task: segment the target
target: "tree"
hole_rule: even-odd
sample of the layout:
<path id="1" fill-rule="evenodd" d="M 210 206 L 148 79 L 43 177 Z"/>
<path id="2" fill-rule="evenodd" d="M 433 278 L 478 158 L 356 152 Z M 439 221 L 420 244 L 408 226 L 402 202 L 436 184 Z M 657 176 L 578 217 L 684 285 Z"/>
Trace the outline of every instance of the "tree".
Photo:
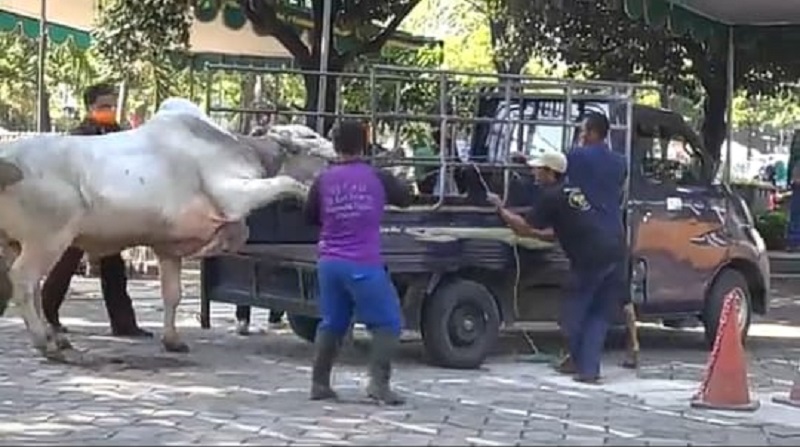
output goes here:
<path id="1" fill-rule="evenodd" d="M 94 34 L 97 50 L 107 63 L 106 68 L 106 76 L 127 79 L 150 75 L 154 83 L 154 102 L 158 103 L 166 97 L 172 95 L 177 87 L 171 55 L 184 53 L 188 50 L 190 31 L 192 20 L 191 12 L 192 0 L 105 0 L 101 5 L 101 13 Z"/>
<path id="2" fill-rule="evenodd" d="M 342 72 L 361 56 L 379 52 L 420 0 L 330 0 L 333 20 L 330 39 L 333 44 L 330 49 L 327 65 L 330 72 Z M 240 0 L 240 5 L 257 34 L 274 36 L 293 56 L 296 64 L 303 70 L 312 72 L 320 69 L 322 34 L 323 36 L 323 0 L 312 0 L 301 2 L 311 6 L 312 27 L 306 43 L 298 27 L 293 26 L 294 15 L 286 8 L 286 1 L 274 0 Z M 317 107 L 319 91 L 318 75 L 308 74 L 303 77 L 306 94 L 304 107 L 306 111 L 314 111 Z M 325 105 L 325 112 L 332 112 L 335 108 L 337 91 L 335 76 L 327 77 Z M 333 36 L 343 34 L 355 39 L 356 43 L 347 49 L 339 48 Z M 307 121 L 310 126 L 315 127 L 316 120 L 312 117 Z M 377 26 L 376 23 L 388 23 L 384 26 Z"/>
<path id="3" fill-rule="evenodd" d="M 15 130 L 31 130 L 35 127 L 36 107 L 36 76 L 38 61 L 36 56 L 38 42 L 20 33 L 13 32 L 0 34 L 0 76 L 4 81 L 0 87 L 0 126 Z M 52 94 L 48 100 L 47 121 L 54 123 L 56 128 L 61 130 L 74 124 L 74 114 L 68 112 L 67 108 L 76 106 L 71 101 L 71 93 L 77 92 L 97 76 L 93 57 L 70 42 L 58 45 L 51 42 L 47 57 L 46 72 L 46 91 Z"/>
<path id="4" fill-rule="evenodd" d="M 467 0 L 467 4 L 475 11 L 479 12 L 488 25 L 492 50 L 492 59 L 495 69 L 499 73 L 521 74 L 537 50 L 537 42 L 544 37 L 543 33 L 547 30 L 546 23 L 542 18 L 557 12 L 548 2 L 541 3 L 535 9 L 529 6 L 533 3 L 529 0 Z"/>
<path id="5" fill-rule="evenodd" d="M 699 39 L 687 34 L 676 34 L 667 29 L 655 28 L 627 16 L 625 12 L 603 0 L 573 2 L 564 7 L 560 15 L 549 10 L 541 16 L 547 38 L 536 42 L 537 47 L 553 58 L 559 58 L 571 67 L 571 73 L 610 80 L 642 82 L 651 81 L 667 86 L 675 93 L 696 97 L 700 92 L 704 93 L 701 131 L 706 148 L 719 159 L 720 149 L 726 133 L 725 123 L 727 82 L 726 78 L 727 38 L 722 34 L 715 34 L 705 39 Z M 785 29 L 769 32 L 753 29 L 742 28 L 737 30 L 739 41 L 747 44 L 737 47 L 735 88 L 744 90 L 751 94 L 776 92 L 783 80 L 796 80 L 800 71 L 800 61 L 791 60 L 792 51 L 786 51 L 800 41 L 796 33 L 784 34 Z M 534 1 L 531 7 L 537 12 L 542 6 Z"/>

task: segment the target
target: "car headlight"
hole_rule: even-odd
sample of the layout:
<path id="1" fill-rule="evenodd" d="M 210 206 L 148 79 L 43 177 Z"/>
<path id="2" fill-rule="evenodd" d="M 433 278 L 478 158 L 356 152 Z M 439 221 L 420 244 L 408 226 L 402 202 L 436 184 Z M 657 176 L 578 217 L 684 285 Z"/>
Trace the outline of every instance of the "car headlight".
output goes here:
<path id="1" fill-rule="evenodd" d="M 766 246 L 763 238 L 755 227 L 749 227 L 750 235 L 759 253 L 763 253 L 766 252 Z"/>

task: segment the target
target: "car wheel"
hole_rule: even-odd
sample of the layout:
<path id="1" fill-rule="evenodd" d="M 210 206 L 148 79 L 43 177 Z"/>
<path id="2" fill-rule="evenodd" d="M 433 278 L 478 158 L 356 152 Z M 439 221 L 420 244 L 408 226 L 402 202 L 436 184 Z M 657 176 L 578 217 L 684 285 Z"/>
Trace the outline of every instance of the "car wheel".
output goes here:
<path id="1" fill-rule="evenodd" d="M 313 343 L 315 339 L 318 326 L 321 320 L 320 318 L 298 315 L 288 314 L 287 318 L 290 327 L 295 334 L 306 341 Z"/>
<path id="2" fill-rule="evenodd" d="M 490 292 L 482 285 L 473 281 L 462 279 L 456 279 L 443 284 L 427 299 L 422 316 L 422 336 L 427 355 L 434 364 L 447 368 L 471 369 L 480 367 L 498 339 L 500 324 L 500 316 L 496 301 Z"/>
<path id="3" fill-rule="evenodd" d="M 705 330 L 705 337 L 706 343 L 709 348 L 713 347 L 717 334 L 720 320 L 726 296 L 732 293 L 739 297 L 739 311 L 736 319 L 739 326 L 742 342 L 746 342 L 752 315 L 752 300 L 747 281 L 743 274 L 734 269 L 726 268 L 717 275 L 708 293 L 702 318 Z"/>

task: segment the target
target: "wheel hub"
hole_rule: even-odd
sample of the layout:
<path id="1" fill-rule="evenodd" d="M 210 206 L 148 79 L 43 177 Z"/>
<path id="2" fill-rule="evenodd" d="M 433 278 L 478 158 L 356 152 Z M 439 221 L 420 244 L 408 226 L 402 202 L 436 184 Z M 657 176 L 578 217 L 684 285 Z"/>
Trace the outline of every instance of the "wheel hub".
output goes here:
<path id="1" fill-rule="evenodd" d="M 486 317 L 477 307 L 465 304 L 454 309 L 449 319 L 448 330 L 450 341 L 455 346 L 467 346 L 472 344 L 483 336 L 486 329 Z"/>

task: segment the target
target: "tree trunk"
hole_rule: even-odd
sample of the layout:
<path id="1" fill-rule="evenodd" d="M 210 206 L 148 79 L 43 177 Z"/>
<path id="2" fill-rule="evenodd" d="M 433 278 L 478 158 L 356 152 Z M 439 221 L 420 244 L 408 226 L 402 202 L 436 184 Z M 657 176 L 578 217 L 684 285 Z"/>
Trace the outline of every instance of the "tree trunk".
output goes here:
<path id="1" fill-rule="evenodd" d="M 703 141 L 706 148 L 718 164 L 721 160 L 721 153 L 722 145 L 726 137 L 726 122 L 727 106 L 726 102 L 727 93 L 724 85 L 706 88 L 706 97 L 704 101 L 704 116 L 701 128 Z"/>
<path id="2" fill-rule="evenodd" d="M 315 130 L 317 129 L 317 119 L 324 119 L 323 135 L 326 135 L 333 125 L 335 120 L 332 116 L 321 117 L 316 114 L 318 105 L 319 91 L 319 76 L 314 74 L 308 74 L 303 76 L 306 95 L 304 110 L 311 113 L 306 118 L 306 125 Z M 337 77 L 334 75 L 327 77 L 326 84 L 326 92 L 324 112 L 329 113 L 335 113 L 338 93 Z M 329 73 L 339 73 L 342 69 L 339 64 L 332 60 L 329 64 Z M 311 67 L 303 67 L 304 70 L 313 71 L 319 71 L 318 63 Z"/>
<path id="3" fill-rule="evenodd" d="M 129 86 L 127 80 L 124 80 L 119 83 L 117 103 L 117 121 L 122 125 L 128 125 L 127 112 L 127 106 L 129 94 Z"/>
<path id="4" fill-rule="evenodd" d="M 53 131 L 52 124 L 52 118 L 50 112 L 50 96 L 49 92 L 45 87 L 43 94 L 43 99 L 44 103 L 42 113 L 42 127 L 44 132 L 49 132 Z"/>
<path id="5" fill-rule="evenodd" d="M 511 26 L 510 20 L 505 18 L 489 18 L 490 37 L 493 53 L 493 63 L 498 73 L 517 74 L 521 73 L 530 58 L 528 53 L 519 48 L 511 48 L 512 43 L 508 41 L 507 31 L 509 26 Z"/>

